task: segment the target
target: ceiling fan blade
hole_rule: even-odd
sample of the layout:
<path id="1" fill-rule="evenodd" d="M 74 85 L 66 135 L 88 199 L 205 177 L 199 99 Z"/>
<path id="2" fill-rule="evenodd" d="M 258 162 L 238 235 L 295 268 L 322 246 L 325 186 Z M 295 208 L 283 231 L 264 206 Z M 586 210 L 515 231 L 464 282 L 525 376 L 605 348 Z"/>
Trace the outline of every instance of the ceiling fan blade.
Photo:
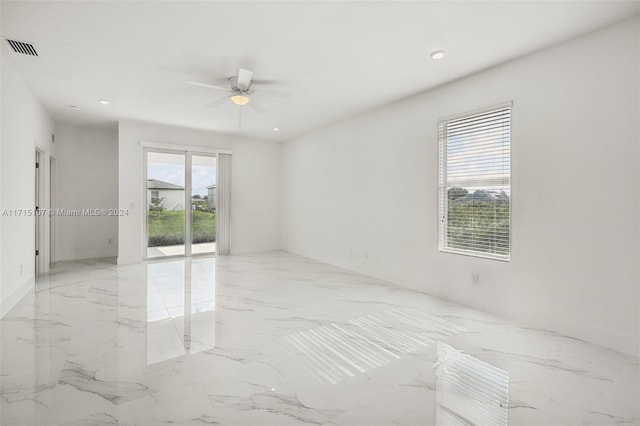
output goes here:
<path id="1" fill-rule="evenodd" d="M 220 90 L 229 91 L 229 88 L 206 83 L 199 82 L 193 81 L 187 81 L 184 83 L 194 86 L 203 87 L 215 90 Z"/>
<path id="2" fill-rule="evenodd" d="M 267 85 L 282 84 L 283 82 L 279 80 L 269 79 L 252 79 L 252 85 Z"/>
<path id="3" fill-rule="evenodd" d="M 226 96 L 221 98 L 220 98 L 205 106 L 209 108 L 215 107 L 224 103 L 228 101 L 229 98 Z"/>
<path id="4" fill-rule="evenodd" d="M 292 97 L 292 93 L 290 91 L 286 90 L 279 90 L 263 89 L 259 89 L 254 92 L 258 93 L 261 96 L 268 96 L 282 98 L 290 98 Z"/>
<path id="5" fill-rule="evenodd" d="M 247 90 L 251 84 L 252 72 L 241 68 L 239 70 L 237 81 L 237 85 L 239 89 L 243 90 Z"/>
<path id="6" fill-rule="evenodd" d="M 255 102 L 256 101 L 252 99 L 248 104 L 252 109 L 261 114 L 265 112 L 265 110 L 260 104 Z"/>

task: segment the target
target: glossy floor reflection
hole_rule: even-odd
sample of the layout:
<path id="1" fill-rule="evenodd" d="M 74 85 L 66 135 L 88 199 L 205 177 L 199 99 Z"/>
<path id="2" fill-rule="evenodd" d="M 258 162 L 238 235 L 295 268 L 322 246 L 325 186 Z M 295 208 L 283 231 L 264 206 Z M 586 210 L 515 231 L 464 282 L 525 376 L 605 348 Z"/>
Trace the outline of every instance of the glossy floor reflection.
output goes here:
<path id="1" fill-rule="evenodd" d="M 1 425 L 161 425 L 165 424 L 278 425 L 396 425 L 469 424 L 553 425 L 566 424 L 639 424 L 640 360 L 558 334 L 526 326 L 291 254 L 279 253 L 157 262 L 120 267 L 103 260 L 61 263 L 1 321 L 0 418 Z"/>

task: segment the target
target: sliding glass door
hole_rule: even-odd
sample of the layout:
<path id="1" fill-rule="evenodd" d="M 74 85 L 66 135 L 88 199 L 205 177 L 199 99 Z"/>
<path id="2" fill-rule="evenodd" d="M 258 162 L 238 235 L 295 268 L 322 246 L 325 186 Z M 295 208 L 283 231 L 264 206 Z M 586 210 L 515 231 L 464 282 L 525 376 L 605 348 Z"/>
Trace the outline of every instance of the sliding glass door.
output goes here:
<path id="1" fill-rule="evenodd" d="M 191 254 L 215 253 L 216 229 L 216 204 L 217 198 L 216 175 L 216 157 L 201 155 L 191 155 Z"/>
<path id="2" fill-rule="evenodd" d="M 146 258 L 154 258 L 172 256 L 189 256 L 193 254 L 215 254 L 216 228 L 216 158 L 214 154 L 196 154 L 191 152 L 153 149 L 145 149 L 146 175 L 145 181 L 146 213 L 145 217 L 146 227 Z"/>
<path id="3" fill-rule="evenodd" d="M 186 200 L 185 195 L 186 175 L 185 171 L 186 159 L 186 153 L 157 152 L 150 151 L 146 152 L 147 166 L 146 191 L 146 219 L 147 250 L 146 257 L 150 258 L 168 256 L 186 255 L 185 244 L 185 221 L 186 217 L 185 212 Z"/>

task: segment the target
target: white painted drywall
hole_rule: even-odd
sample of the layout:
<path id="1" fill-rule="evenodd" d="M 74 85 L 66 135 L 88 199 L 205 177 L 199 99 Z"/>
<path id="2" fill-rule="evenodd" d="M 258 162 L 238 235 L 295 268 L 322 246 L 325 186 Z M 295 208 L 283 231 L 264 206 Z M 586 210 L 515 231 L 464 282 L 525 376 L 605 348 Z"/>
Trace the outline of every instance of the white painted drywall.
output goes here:
<path id="1" fill-rule="evenodd" d="M 55 215 L 55 250 L 58 261 L 65 260 L 110 257 L 117 257 L 118 219 L 115 215 L 109 216 L 110 210 L 118 208 L 118 133 L 116 129 L 110 129 L 64 125 L 57 125 L 56 130 L 57 166 L 56 182 L 57 210 L 105 210 L 107 214 L 73 216 Z"/>
<path id="2" fill-rule="evenodd" d="M 144 201 L 143 182 L 143 150 L 140 144 L 142 141 L 212 148 L 231 149 L 233 153 L 232 162 L 231 203 L 231 252 L 238 253 L 280 249 L 281 240 L 280 144 L 276 142 L 257 141 L 211 132 L 157 124 L 127 121 L 120 121 L 119 126 L 119 208 L 129 210 L 129 216 L 119 217 L 119 244 L 118 263 L 123 264 L 139 262 L 143 259 L 143 235 Z"/>
<path id="3" fill-rule="evenodd" d="M 287 142 L 283 148 L 283 215 L 284 247 L 289 251 L 385 279 L 484 310 L 638 355 L 639 348 L 639 293 L 640 215 L 639 106 L 639 21 L 635 19 L 531 55 Z M 438 170 L 437 119 L 501 103 L 513 99 L 512 152 L 512 261 L 508 263 L 438 252 Z M 479 273 L 479 286 L 472 285 L 472 273 Z M 446 67 L 447 58 L 436 65 Z"/>
<path id="4" fill-rule="evenodd" d="M 1 168 L 1 204 L 3 211 L 18 209 L 33 209 L 35 205 L 35 147 L 50 155 L 55 155 L 54 147 L 51 143 L 51 136 L 54 126 L 52 120 L 20 76 L 7 60 L 3 58 L 1 78 Z M 35 233 L 34 216 L 20 215 L 0 215 L 2 231 L 1 240 L 1 252 L 0 317 L 12 308 L 33 285 L 35 266 Z"/>

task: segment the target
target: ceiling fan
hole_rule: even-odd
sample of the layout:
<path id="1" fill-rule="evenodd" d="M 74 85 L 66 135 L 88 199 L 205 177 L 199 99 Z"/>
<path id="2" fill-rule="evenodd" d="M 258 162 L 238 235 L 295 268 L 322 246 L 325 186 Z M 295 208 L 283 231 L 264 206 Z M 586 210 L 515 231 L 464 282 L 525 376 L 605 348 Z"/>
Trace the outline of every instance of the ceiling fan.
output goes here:
<path id="1" fill-rule="evenodd" d="M 291 97 L 291 92 L 284 90 L 254 89 L 254 84 L 269 84 L 273 81 L 257 80 L 252 79 L 253 73 L 248 70 L 240 68 L 237 76 L 231 76 L 225 79 L 230 87 L 225 87 L 218 85 L 194 81 L 188 81 L 185 83 L 195 86 L 203 87 L 215 90 L 228 92 L 226 95 L 207 105 L 207 107 L 214 107 L 223 104 L 228 101 L 238 106 L 243 106 L 248 105 L 253 109 L 260 113 L 265 111 L 263 107 L 254 100 L 254 95 L 287 98 Z"/>

